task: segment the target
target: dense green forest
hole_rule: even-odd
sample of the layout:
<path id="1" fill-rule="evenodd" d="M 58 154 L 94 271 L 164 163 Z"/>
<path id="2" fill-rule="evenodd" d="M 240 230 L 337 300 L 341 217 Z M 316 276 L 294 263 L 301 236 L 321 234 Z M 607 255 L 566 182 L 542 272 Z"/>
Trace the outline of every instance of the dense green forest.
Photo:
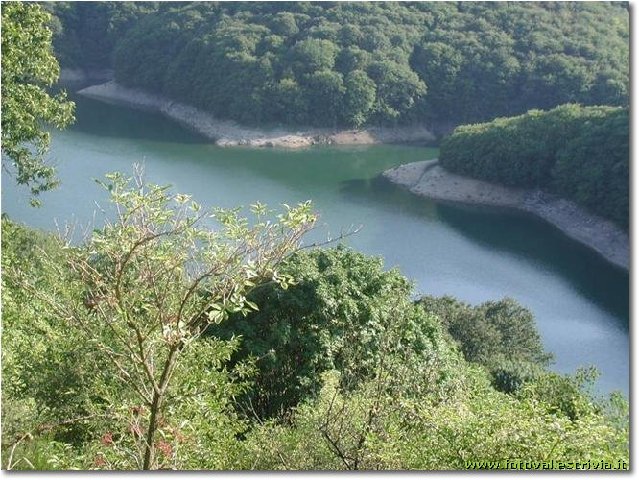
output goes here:
<path id="1" fill-rule="evenodd" d="M 627 229 L 629 222 L 629 113 L 627 108 L 616 107 L 583 107 L 567 104 L 548 111 L 534 110 L 517 117 L 499 118 L 487 123 L 457 127 L 453 133 L 442 141 L 440 155 L 441 165 L 454 172 L 516 187 L 539 188 L 557 193 L 563 197 L 572 199 L 604 217 L 612 220 Z"/>
<path id="2" fill-rule="evenodd" d="M 629 84 L 628 15 L 627 3 L 555 2 L 369 2 L 157 3 L 70 2 L 50 5 L 57 19 L 55 45 L 63 66 L 98 68 L 114 66 L 117 82 L 168 96 L 213 111 L 217 116 L 249 123 L 274 122 L 328 126 L 356 126 L 367 124 L 424 123 L 440 127 L 487 120 L 500 116 L 520 114 L 532 108 L 548 108 L 571 101 L 587 105 L 627 105 Z"/>

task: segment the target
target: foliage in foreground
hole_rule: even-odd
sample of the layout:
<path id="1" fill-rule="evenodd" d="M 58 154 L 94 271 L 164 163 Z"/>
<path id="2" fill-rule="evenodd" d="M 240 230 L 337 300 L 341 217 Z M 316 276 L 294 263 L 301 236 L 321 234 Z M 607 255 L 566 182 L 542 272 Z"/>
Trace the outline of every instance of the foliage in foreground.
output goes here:
<path id="1" fill-rule="evenodd" d="M 185 195 L 170 195 L 165 187 L 143 184 L 141 178 L 129 179 L 114 173 L 104 185 L 110 193 L 116 214 L 82 246 L 57 245 L 52 256 L 42 249 L 39 256 L 44 270 L 31 275 L 16 265 L 7 264 L 4 272 L 15 285 L 29 295 L 57 329 L 71 330 L 73 339 L 81 346 L 63 345 L 81 357 L 90 350 L 97 360 L 84 371 L 72 370 L 80 378 L 98 366 L 98 376 L 107 374 L 106 381 L 85 391 L 90 398 L 72 413 L 83 413 L 58 420 L 65 425 L 75 423 L 77 419 L 111 418 L 112 422 L 105 441 L 121 449 L 119 458 L 111 460 L 120 468 L 123 461 L 134 462 L 133 467 L 147 469 L 167 466 L 167 456 L 177 427 L 182 438 L 191 413 L 189 408 L 177 415 L 183 396 L 200 395 L 200 389 L 207 388 L 200 375 L 191 381 L 186 370 L 176 385 L 174 377 L 182 369 L 181 364 L 195 347 L 210 365 L 205 374 L 214 376 L 237 342 L 197 341 L 207 325 L 224 321 L 230 313 L 245 312 L 258 307 L 246 299 L 246 292 L 269 280 L 285 286 L 290 277 L 277 273 L 277 265 L 297 248 L 302 236 L 313 224 L 315 218 L 308 203 L 287 209 L 276 222 L 268 221 L 266 208 L 260 204 L 253 207 L 256 219 L 252 225 L 235 210 L 206 210 Z M 231 389 L 224 388 L 205 393 L 228 400 L 235 392 Z M 57 393 L 77 400 L 72 387 Z M 51 279 L 44 289 L 38 276 L 44 273 Z M 15 309 L 8 308 L 9 314 L 19 312 L 21 303 L 16 302 Z M 196 441 L 205 440 L 195 428 Z M 190 452 L 198 446 L 194 444 L 184 450 Z M 111 459 L 100 457 L 109 466 Z M 71 358 L 62 351 L 64 361 Z M 42 385 L 39 391 L 51 391 Z"/>
<path id="2" fill-rule="evenodd" d="M 410 301 L 411 284 L 396 270 L 383 271 L 381 259 L 371 258 L 343 247 L 298 253 L 282 265 L 282 271 L 297 281 L 286 290 L 270 284 L 256 290 L 248 297 L 261 308 L 243 317 L 237 315 L 229 322 L 211 330 L 216 334 L 226 336 L 241 335 L 242 341 L 236 359 L 255 358 L 257 373 L 254 386 L 247 400 L 253 412 L 261 418 L 284 413 L 304 399 L 315 395 L 320 390 L 322 373 L 332 370 L 339 370 L 343 388 L 351 389 L 374 376 L 389 353 L 386 343 L 393 337 L 395 356 L 402 350 L 403 360 L 407 365 L 414 363 L 423 365 L 423 382 L 433 388 L 445 389 L 455 376 L 450 365 L 450 347 L 444 340 L 436 318 Z"/>
<path id="3" fill-rule="evenodd" d="M 618 427 L 615 419 L 627 418 L 627 403 L 616 410 L 618 398 L 610 402 L 614 417 L 604 417 L 592 403 L 578 420 L 573 420 L 551 409 L 531 391 L 517 397 L 494 391 L 484 371 L 463 367 L 464 384 L 449 398 L 436 400 L 431 397 L 399 395 L 383 381 L 377 378 L 353 392 L 346 392 L 339 387 L 339 375 L 334 371 L 324 377 L 324 385 L 318 398 L 300 406 L 286 426 L 272 420 L 251 431 L 242 447 L 247 450 L 245 468 L 262 469 L 386 469 L 463 470 L 467 468 L 466 461 L 484 460 L 493 461 L 505 460 L 578 459 L 598 461 L 602 459 L 614 464 L 621 459 L 628 459 L 628 427 Z"/>
<path id="4" fill-rule="evenodd" d="M 53 96 L 46 91 L 57 81 L 59 74 L 59 65 L 53 54 L 51 41 L 52 34 L 48 26 L 51 16 L 35 3 L 6 2 L 1 5 L 2 15 L 2 82 L 2 162 L 6 172 L 14 173 L 18 183 L 28 185 L 33 196 L 56 186 L 54 169 L 43 161 L 50 142 L 50 133 L 43 128 L 43 124 L 62 129 L 74 120 L 73 114 L 74 104 L 67 100 L 64 92 Z"/>
<path id="5" fill-rule="evenodd" d="M 584 388 L 593 376 L 585 371 L 573 377 L 545 371 L 545 357 L 528 312 L 509 300 L 471 307 L 448 298 L 412 301 L 410 285 L 397 271 L 384 271 L 380 261 L 343 248 L 297 253 L 278 266 L 278 278 L 286 278 L 287 290 L 268 282 L 246 297 L 244 304 L 257 303 L 245 319 L 238 311 L 219 326 L 208 326 L 206 335 L 193 335 L 176 362 L 161 411 L 156 417 L 154 468 L 197 469 L 465 469 L 467 461 L 566 459 L 628 461 L 628 404 L 620 395 L 597 401 Z M 119 316 L 129 311 L 131 324 L 153 326 L 154 298 L 147 267 L 162 259 L 180 264 L 185 243 L 149 243 L 125 277 L 137 289 L 125 295 L 129 310 L 108 305 L 108 272 L 116 272 L 118 252 L 127 253 L 136 225 L 100 232 L 86 247 L 66 248 L 50 235 L 40 234 L 2 219 L 3 331 L 2 451 L 4 468 L 67 469 L 137 469 L 143 467 L 145 436 L 149 430 L 152 410 L 108 355 L 99 355 L 98 347 L 108 347 L 130 366 L 129 375 L 139 375 L 138 389 L 146 388 L 142 363 L 127 354 L 106 321 L 108 313 L 116 328 L 136 345 L 135 332 Z M 86 298 L 96 287 L 81 281 L 69 260 L 87 250 L 104 254 L 94 257 L 106 290 L 96 307 L 105 313 L 87 311 Z M 515 389 L 495 389 L 495 361 L 511 362 L 520 358 L 538 364 L 536 375 L 519 379 Z M 182 280 L 172 276 L 163 293 L 168 304 L 184 293 Z M 170 345 L 157 327 L 156 345 L 146 351 L 161 359 Z M 60 315 L 51 301 L 68 306 L 75 301 L 78 317 Z M 231 222 L 240 238 L 250 238 L 245 228 Z M 90 334 L 77 326 L 83 320 L 92 321 Z M 203 303 L 210 296 L 202 290 Z M 250 408 L 253 401 L 262 411 Z M 213 255 L 207 248 L 199 254 Z"/>
<path id="6" fill-rule="evenodd" d="M 539 188 L 553 192 L 578 203 L 627 229 L 629 224 L 629 112 L 627 108 L 600 107 L 583 107 L 567 104 L 548 111 L 533 110 L 523 115 L 509 118 L 498 118 L 488 123 L 461 126 L 442 141 L 439 159 L 443 166 L 453 172 L 516 187 Z"/>

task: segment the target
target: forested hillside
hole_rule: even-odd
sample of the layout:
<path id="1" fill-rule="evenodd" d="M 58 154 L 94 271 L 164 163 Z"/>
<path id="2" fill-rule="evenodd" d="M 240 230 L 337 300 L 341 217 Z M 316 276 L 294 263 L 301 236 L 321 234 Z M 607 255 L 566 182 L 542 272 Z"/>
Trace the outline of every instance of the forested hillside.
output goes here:
<path id="1" fill-rule="evenodd" d="M 453 172 L 516 187 L 541 188 L 574 200 L 596 213 L 614 221 L 627 230 L 629 219 L 629 121 L 627 108 L 603 107 L 583 107 L 568 104 L 548 111 L 534 110 L 517 117 L 499 118 L 487 123 L 461 126 L 442 141 L 440 155 L 442 165 Z"/>
<path id="2" fill-rule="evenodd" d="M 113 63 L 117 82 L 159 93 L 212 111 L 218 116 L 250 123 L 276 122 L 330 126 L 424 122 L 435 125 L 470 123 L 571 102 L 589 105 L 626 105 L 628 100 L 628 12 L 626 3 L 513 3 L 449 2 L 312 3 L 308 2 L 223 3 L 91 4 L 81 2 L 51 7 L 61 21 L 56 43 L 63 65 L 104 66 Z"/>

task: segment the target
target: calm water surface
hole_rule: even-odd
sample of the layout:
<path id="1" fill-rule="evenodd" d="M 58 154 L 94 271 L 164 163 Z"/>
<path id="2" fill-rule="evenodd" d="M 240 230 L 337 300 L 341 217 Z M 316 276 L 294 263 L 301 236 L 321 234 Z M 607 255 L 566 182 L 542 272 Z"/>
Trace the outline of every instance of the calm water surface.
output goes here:
<path id="1" fill-rule="evenodd" d="M 321 217 L 321 226 L 313 235 L 313 241 L 336 235 L 354 225 L 364 225 L 361 231 L 344 242 L 366 253 L 383 256 L 387 268 L 396 266 L 415 282 L 417 293 L 450 294 L 472 303 L 511 296 L 534 311 L 546 348 L 555 354 L 555 370 L 572 373 L 579 366 L 596 365 L 602 373 L 598 386 L 603 393 L 616 389 L 629 393 L 629 274 L 613 266 L 543 222 L 528 215 L 506 211 L 446 205 L 421 199 L 375 179 L 380 172 L 398 164 L 436 157 L 436 149 L 399 146 L 319 147 L 297 152 L 267 149 L 220 148 L 155 114 L 134 111 L 81 98 L 77 99 L 76 124 L 65 132 L 54 134 L 51 156 L 63 184 L 56 190 L 42 195 L 43 208 L 30 208 L 26 189 L 17 188 L 6 174 L 2 179 L 2 210 L 14 219 L 49 230 L 67 222 L 90 223 L 97 206 L 107 198 L 93 179 L 115 170 L 130 172 L 133 162 L 144 163 L 149 181 L 174 184 L 176 191 L 190 194 L 203 204 L 229 207 L 249 204 L 258 200 L 273 206 L 312 199 Z"/>

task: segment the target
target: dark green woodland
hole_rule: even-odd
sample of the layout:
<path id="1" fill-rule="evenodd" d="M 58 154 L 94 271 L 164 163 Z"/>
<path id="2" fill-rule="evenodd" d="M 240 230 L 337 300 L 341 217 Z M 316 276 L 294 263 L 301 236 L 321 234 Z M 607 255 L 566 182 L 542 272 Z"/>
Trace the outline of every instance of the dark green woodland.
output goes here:
<path id="1" fill-rule="evenodd" d="M 54 44 L 62 66 L 92 69 L 113 67 L 118 82 L 161 94 L 214 112 L 217 116 L 247 123 L 276 123 L 330 126 L 424 123 L 444 127 L 523 113 L 532 108 L 544 109 L 571 102 L 587 105 L 627 105 L 629 90 L 628 13 L 626 3 L 556 2 L 387 2 L 229 2 L 124 2 L 70 2 L 47 5 L 55 14 L 58 31 Z"/>
<path id="2" fill-rule="evenodd" d="M 453 172 L 515 187 L 538 188 L 556 193 L 562 197 L 574 200 L 591 211 L 615 222 L 628 230 L 630 197 L 629 182 L 630 157 L 629 146 L 629 109 L 620 107 L 584 107 L 574 104 L 567 104 L 548 111 L 532 110 L 521 116 L 496 119 L 490 122 L 459 127 L 441 142 L 440 159 L 443 166 Z"/>

